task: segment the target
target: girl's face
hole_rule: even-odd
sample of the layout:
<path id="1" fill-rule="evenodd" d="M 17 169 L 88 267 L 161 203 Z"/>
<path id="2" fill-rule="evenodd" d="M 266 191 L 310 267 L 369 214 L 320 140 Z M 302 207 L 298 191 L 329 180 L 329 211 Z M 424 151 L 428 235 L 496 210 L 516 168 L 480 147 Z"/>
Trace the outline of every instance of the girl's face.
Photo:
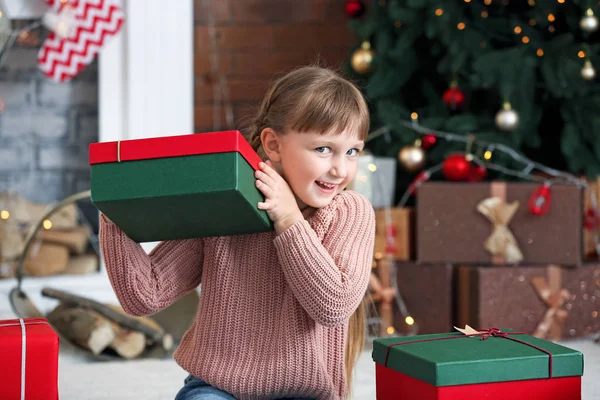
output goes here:
<path id="1" fill-rule="evenodd" d="M 281 175 L 285 178 L 298 200 L 301 209 L 307 206 L 318 208 L 326 207 L 335 195 L 339 194 L 355 177 L 357 171 L 359 152 L 364 148 L 364 141 L 360 140 L 354 131 L 346 130 L 341 133 L 320 134 L 315 132 L 299 133 L 293 131 L 279 136 L 279 158 L 277 166 Z"/>

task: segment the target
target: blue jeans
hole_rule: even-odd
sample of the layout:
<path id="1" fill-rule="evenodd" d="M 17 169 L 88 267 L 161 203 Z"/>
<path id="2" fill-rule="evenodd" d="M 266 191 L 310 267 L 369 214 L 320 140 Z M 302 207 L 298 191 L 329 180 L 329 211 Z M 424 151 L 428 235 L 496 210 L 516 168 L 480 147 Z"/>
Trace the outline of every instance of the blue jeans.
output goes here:
<path id="1" fill-rule="evenodd" d="M 184 386 L 178 393 L 175 398 L 175 400 L 237 400 L 231 394 L 211 386 L 202 380 L 191 375 L 189 375 L 184 381 Z M 302 398 L 288 398 L 279 400 L 312 400 L 314 399 Z"/>

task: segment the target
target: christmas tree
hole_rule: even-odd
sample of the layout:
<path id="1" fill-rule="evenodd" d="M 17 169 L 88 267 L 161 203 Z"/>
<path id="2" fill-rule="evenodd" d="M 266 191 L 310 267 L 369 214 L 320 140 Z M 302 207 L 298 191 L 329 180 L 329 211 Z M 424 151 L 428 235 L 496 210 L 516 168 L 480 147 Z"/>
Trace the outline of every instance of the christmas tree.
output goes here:
<path id="1" fill-rule="evenodd" d="M 368 142 L 367 148 L 378 156 L 398 157 L 405 171 L 406 182 L 398 181 L 400 192 L 423 168 L 441 163 L 454 153 L 465 153 L 465 141 L 448 141 L 418 133 L 415 127 L 469 136 L 467 151 L 499 165 L 516 168 L 514 159 L 480 143 L 501 143 L 538 162 L 576 174 L 594 177 L 600 173 L 600 87 L 595 80 L 595 65 L 600 65 L 596 12 L 600 12 L 599 2 L 567 0 L 383 0 L 373 1 L 349 0 L 346 7 L 350 28 L 361 39 L 347 64 L 349 74 L 362 88 L 371 108 L 372 128 L 387 133 Z"/>

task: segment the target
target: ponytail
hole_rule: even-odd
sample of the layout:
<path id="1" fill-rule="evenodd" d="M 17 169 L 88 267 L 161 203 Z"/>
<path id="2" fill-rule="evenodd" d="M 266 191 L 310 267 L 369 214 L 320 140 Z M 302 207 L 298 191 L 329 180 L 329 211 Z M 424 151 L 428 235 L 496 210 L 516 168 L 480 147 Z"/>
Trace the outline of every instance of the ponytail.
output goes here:
<path id="1" fill-rule="evenodd" d="M 352 385 L 353 371 L 362 351 L 364 347 L 365 333 L 365 310 L 364 301 L 361 301 L 360 305 L 350 318 L 348 324 L 348 333 L 346 345 L 345 360 L 345 370 L 348 389 L 348 394 L 350 394 Z"/>

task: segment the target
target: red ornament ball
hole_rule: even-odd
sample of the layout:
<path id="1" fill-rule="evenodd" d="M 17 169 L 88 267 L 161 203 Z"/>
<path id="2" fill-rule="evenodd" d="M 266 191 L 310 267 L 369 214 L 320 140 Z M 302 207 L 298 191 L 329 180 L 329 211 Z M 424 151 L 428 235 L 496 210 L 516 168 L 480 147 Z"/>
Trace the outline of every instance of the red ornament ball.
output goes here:
<path id="1" fill-rule="evenodd" d="M 444 162 L 442 166 L 442 170 L 443 174 L 448 180 L 457 181 L 463 181 L 467 180 L 470 174 L 471 168 L 471 163 L 469 162 L 464 154 L 454 154 L 447 157 Z"/>
<path id="2" fill-rule="evenodd" d="M 476 182 L 483 181 L 487 176 L 487 169 L 482 165 L 472 165 L 470 169 L 468 178 L 466 179 L 470 182 Z"/>
<path id="3" fill-rule="evenodd" d="M 422 141 L 422 147 L 426 149 L 429 149 L 433 147 L 437 142 L 437 138 L 435 135 L 429 134 L 427 134 L 423 136 Z"/>
<path id="4" fill-rule="evenodd" d="M 463 91 L 459 87 L 452 86 L 445 91 L 443 95 L 443 100 L 447 107 L 453 110 L 461 109 L 464 105 L 466 97 Z"/>
<path id="5" fill-rule="evenodd" d="M 358 0 L 350 0 L 346 3 L 345 8 L 345 13 L 348 18 L 357 18 L 361 17 L 364 13 L 365 11 L 365 7 L 362 1 Z"/>

